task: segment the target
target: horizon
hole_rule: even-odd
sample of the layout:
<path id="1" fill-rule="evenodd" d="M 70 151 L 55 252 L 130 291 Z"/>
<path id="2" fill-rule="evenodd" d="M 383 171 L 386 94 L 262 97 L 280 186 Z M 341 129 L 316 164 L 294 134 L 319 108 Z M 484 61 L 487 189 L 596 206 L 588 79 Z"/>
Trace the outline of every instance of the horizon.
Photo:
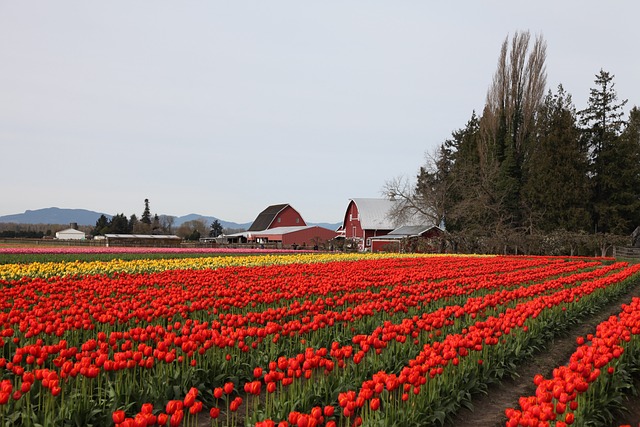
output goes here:
<path id="1" fill-rule="evenodd" d="M 35 209 L 27 209 L 22 212 L 4 215 L 0 215 L 0 219 L 7 216 L 15 216 L 27 214 L 29 212 L 36 212 L 54 209 L 59 210 L 77 210 L 106 215 L 111 217 L 115 215 L 122 214 L 129 218 L 134 214 L 140 216 L 136 213 L 132 213 L 128 214 L 123 212 L 110 213 L 102 211 L 98 211 L 82 208 L 70 208 L 54 206 Z M 215 215 L 204 214 L 196 212 L 192 212 L 184 215 L 174 215 L 166 213 L 158 213 L 152 212 L 152 215 L 165 216 L 170 216 L 176 218 L 183 218 L 191 216 L 200 217 L 206 219 L 213 218 L 226 223 L 232 223 L 241 226 L 250 224 L 256 219 L 250 220 L 252 221 L 241 222 L 230 219 L 222 218 Z M 342 221 L 307 221 L 305 218 L 305 222 L 312 224 L 328 224 L 333 225 L 342 223 Z M 92 224 L 82 224 L 84 227 Z"/>

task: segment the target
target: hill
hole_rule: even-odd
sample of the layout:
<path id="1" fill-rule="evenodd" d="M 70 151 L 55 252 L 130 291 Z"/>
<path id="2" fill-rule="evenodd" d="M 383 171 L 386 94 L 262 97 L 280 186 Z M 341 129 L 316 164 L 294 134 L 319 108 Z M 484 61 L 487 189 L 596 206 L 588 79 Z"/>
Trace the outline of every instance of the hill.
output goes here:
<path id="1" fill-rule="evenodd" d="M 38 224 L 65 224 L 76 223 L 79 225 L 94 225 L 102 213 L 83 209 L 69 209 L 53 207 L 35 210 L 26 210 L 25 213 L 0 216 L 0 223 Z M 109 218 L 112 215 L 103 214 Z"/>
<path id="2" fill-rule="evenodd" d="M 10 215 L 0 216 L 0 223 L 37 224 L 65 224 L 76 223 L 82 226 L 94 226 L 101 214 L 111 219 L 112 215 L 104 213 L 82 209 L 72 209 L 53 207 L 34 210 L 28 210 L 23 213 Z M 207 216 L 193 213 L 187 215 L 176 217 L 173 224 L 175 228 L 188 221 L 203 219 L 209 226 L 216 218 L 225 229 L 247 229 L 252 223 L 238 223 L 230 221 L 226 221 L 212 216 Z M 341 224 L 338 223 L 334 224 L 328 223 L 311 223 L 308 225 L 316 225 L 334 230 Z"/>
<path id="3" fill-rule="evenodd" d="M 228 229 L 247 229 L 252 223 L 239 223 L 228 221 L 222 220 L 218 218 L 212 216 L 208 216 L 197 214 L 192 213 L 184 216 L 176 217 L 173 224 L 175 228 L 188 221 L 199 220 L 204 220 L 208 226 L 216 219 L 220 222 L 223 228 Z"/>

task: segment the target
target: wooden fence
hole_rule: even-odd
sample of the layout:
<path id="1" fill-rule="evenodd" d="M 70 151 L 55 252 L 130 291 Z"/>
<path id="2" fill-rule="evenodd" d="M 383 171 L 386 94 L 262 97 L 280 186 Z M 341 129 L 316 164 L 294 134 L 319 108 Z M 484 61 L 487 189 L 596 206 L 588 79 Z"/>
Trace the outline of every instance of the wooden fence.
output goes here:
<path id="1" fill-rule="evenodd" d="M 629 247 L 614 246 L 613 256 L 616 258 L 636 258 L 640 259 L 640 247 L 635 247 L 627 246 Z"/>

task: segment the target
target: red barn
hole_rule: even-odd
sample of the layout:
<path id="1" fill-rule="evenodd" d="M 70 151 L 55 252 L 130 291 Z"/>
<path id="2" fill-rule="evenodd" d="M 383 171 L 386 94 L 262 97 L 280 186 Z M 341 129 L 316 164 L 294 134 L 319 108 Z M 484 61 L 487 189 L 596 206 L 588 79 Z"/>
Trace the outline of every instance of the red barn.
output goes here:
<path id="1" fill-rule="evenodd" d="M 278 227 L 284 227 L 305 226 L 307 225 L 298 212 L 288 204 L 270 205 L 258 215 L 247 231 L 261 231 Z"/>
<path id="2" fill-rule="evenodd" d="M 316 246 L 321 246 L 336 237 L 336 232 L 319 226 L 308 226 L 297 210 L 287 204 L 270 205 L 258 215 L 247 231 L 226 236 L 228 243 L 251 243 L 264 244 L 275 243 L 280 248 L 293 247 L 311 249 Z"/>
<path id="3" fill-rule="evenodd" d="M 343 224 L 340 229 L 343 237 L 347 239 L 354 239 L 358 241 L 360 250 L 369 250 L 371 247 L 371 238 L 378 236 L 382 236 L 387 234 L 397 227 L 394 223 L 389 214 L 397 202 L 387 199 L 365 198 L 355 198 L 350 200 L 343 220 Z"/>

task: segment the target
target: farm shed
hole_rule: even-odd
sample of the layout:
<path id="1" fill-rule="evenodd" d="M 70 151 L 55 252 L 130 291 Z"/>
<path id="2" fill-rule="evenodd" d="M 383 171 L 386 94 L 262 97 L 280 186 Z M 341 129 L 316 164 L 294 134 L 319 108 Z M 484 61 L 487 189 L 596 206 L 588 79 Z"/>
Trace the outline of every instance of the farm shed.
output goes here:
<path id="1" fill-rule="evenodd" d="M 344 216 L 343 223 L 339 230 L 341 237 L 348 239 L 354 239 L 358 241 L 360 250 L 368 250 L 371 246 L 371 238 L 379 236 L 383 236 L 394 230 L 396 226 L 391 219 L 389 214 L 397 202 L 388 199 L 366 198 L 355 198 L 350 200 Z"/>
<path id="2" fill-rule="evenodd" d="M 315 245 L 321 245 L 336 237 L 336 232 L 332 230 L 318 226 L 296 226 L 292 227 L 278 227 L 260 231 L 247 231 L 224 236 L 228 243 L 250 243 L 261 244 L 276 243 L 280 248 L 296 247 L 312 249 Z"/>
<path id="3" fill-rule="evenodd" d="M 164 247 L 179 247 L 183 239 L 175 235 L 153 235 L 131 234 L 105 234 L 106 242 L 106 247 L 123 246 Z"/>
<path id="4" fill-rule="evenodd" d="M 65 240 L 83 240 L 87 237 L 85 233 L 74 228 L 69 228 L 64 230 L 56 232 L 56 239 Z"/>
<path id="5" fill-rule="evenodd" d="M 249 232 L 248 241 L 254 241 L 260 243 L 276 242 L 281 243 L 283 247 L 289 247 L 295 245 L 302 247 L 306 247 L 310 249 L 317 244 L 322 244 L 336 237 L 336 232 L 329 229 L 318 226 L 300 226 L 298 227 L 279 227 L 257 232 Z"/>
<path id="6" fill-rule="evenodd" d="M 371 248 L 372 252 L 403 252 L 407 251 L 421 239 L 426 243 L 431 239 L 435 239 L 441 236 L 444 232 L 440 227 L 429 225 L 419 225 L 417 226 L 402 226 L 390 232 L 384 236 L 371 238 Z M 433 252 L 437 251 L 437 246 L 434 245 L 429 252 Z M 430 246 L 428 244 L 424 246 Z"/>
<path id="7" fill-rule="evenodd" d="M 269 206 L 258 215 L 247 231 L 261 231 L 278 227 L 298 227 L 307 225 L 297 210 L 296 210 L 288 204 L 279 204 Z"/>

